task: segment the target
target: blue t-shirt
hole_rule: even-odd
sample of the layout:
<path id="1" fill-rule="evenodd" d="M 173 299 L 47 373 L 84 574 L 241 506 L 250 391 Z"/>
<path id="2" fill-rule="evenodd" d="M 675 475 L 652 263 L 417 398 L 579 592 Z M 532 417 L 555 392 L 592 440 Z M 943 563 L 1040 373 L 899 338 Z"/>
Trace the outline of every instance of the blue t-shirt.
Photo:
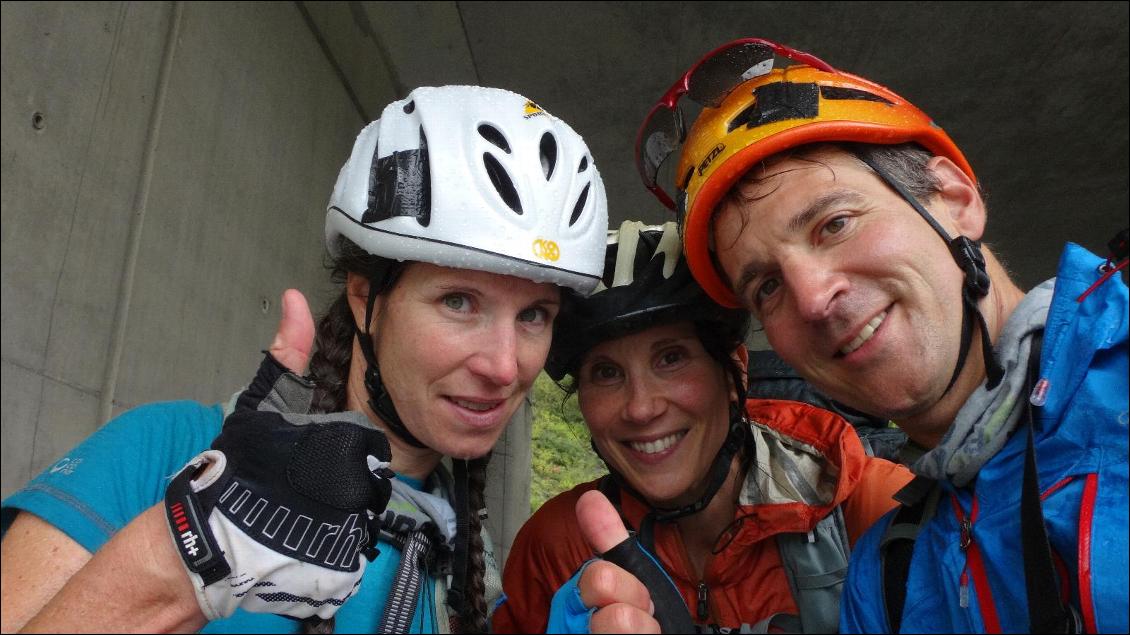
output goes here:
<path id="1" fill-rule="evenodd" d="M 20 490 L 3 502 L 2 527 L 4 534 L 19 511 L 29 511 L 59 529 L 93 554 L 117 532 L 142 512 L 164 499 L 166 484 L 191 458 L 207 448 L 220 431 L 224 413 L 219 405 L 209 407 L 190 401 L 176 401 L 140 406 L 112 420 Z M 337 632 L 376 632 L 388 593 L 401 559 L 401 551 L 391 543 L 379 542 L 380 555 L 367 566 L 358 592 L 336 613 Z M 274 615 L 237 611 L 229 618 L 209 623 L 200 632 L 298 632 L 298 621 Z M 435 632 L 433 601 L 434 579 L 429 577 L 423 584 L 409 633 Z M 422 488 L 421 482 L 398 476 L 417 490 Z"/>

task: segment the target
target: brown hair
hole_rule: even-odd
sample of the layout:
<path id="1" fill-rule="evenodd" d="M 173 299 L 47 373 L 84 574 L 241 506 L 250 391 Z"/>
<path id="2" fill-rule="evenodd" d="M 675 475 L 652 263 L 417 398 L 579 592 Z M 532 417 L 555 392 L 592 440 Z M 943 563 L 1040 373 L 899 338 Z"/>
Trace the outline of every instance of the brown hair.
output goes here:
<path id="1" fill-rule="evenodd" d="M 933 155 L 917 144 L 881 145 L 850 143 L 814 143 L 796 147 L 768 157 L 740 178 L 720 201 L 712 217 L 729 205 L 741 205 L 758 200 L 765 195 L 753 196 L 748 193 L 749 187 L 763 182 L 765 169 L 784 160 L 791 159 L 825 165 L 816 155 L 831 150 L 843 151 L 854 157 L 863 169 L 871 171 L 870 167 L 859 158 L 864 157 L 876 164 L 897 182 L 921 200 L 926 200 L 939 191 L 940 185 L 936 177 L 927 165 Z"/>

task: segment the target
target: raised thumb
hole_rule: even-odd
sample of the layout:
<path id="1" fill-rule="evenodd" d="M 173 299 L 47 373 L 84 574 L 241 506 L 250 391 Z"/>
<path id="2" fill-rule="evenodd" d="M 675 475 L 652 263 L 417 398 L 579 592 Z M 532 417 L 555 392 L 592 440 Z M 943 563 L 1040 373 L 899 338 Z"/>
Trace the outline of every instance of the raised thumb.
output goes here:
<path id="1" fill-rule="evenodd" d="M 601 492 L 592 490 L 583 494 L 576 504 L 576 513 L 583 537 L 596 554 L 602 554 L 627 539 L 629 534 L 615 508 Z"/>
<path id="2" fill-rule="evenodd" d="M 269 349 L 274 358 L 291 371 L 299 375 L 304 374 L 310 358 L 313 345 L 315 330 L 313 318 L 307 302 L 303 294 L 295 289 L 288 289 L 282 294 L 281 305 L 282 314 L 275 337 Z"/>

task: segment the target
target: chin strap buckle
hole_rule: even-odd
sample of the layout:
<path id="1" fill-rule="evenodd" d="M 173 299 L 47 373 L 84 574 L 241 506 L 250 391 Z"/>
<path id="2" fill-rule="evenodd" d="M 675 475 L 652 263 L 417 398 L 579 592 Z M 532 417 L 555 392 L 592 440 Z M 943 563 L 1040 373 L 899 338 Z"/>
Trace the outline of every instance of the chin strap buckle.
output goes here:
<path id="1" fill-rule="evenodd" d="M 948 246 L 954 259 L 965 274 L 965 287 L 976 298 L 983 298 L 988 294 L 990 283 L 985 260 L 980 248 L 980 243 L 963 236 L 958 236 L 950 241 Z"/>

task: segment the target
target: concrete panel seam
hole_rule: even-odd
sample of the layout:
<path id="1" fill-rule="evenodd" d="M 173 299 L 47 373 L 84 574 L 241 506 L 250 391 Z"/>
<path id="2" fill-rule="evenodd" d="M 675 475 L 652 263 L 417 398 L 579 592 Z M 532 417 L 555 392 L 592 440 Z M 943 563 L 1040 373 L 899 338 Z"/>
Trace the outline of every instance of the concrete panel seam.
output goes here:
<path id="1" fill-rule="evenodd" d="M 4 358 L 3 361 L 12 366 L 43 378 L 48 379 L 55 383 L 65 386 L 81 393 L 96 397 L 100 396 L 98 389 L 85 386 L 44 371 L 40 369 L 35 369 L 8 358 Z"/>
<path id="2" fill-rule="evenodd" d="M 42 412 L 44 395 L 46 391 L 46 386 L 45 382 L 40 381 L 38 394 L 35 400 L 35 409 L 33 419 L 30 423 L 33 427 L 31 445 L 29 452 L 30 457 L 36 457 L 37 444 L 40 428 L 39 424 L 40 414 Z M 24 482 L 28 481 L 32 478 L 34 471 L 34 461 L 28 465 L 27 472 L 21 475 Z M 30 372 L 30 370 L 15 364 L 14 365 Z"/>
<path id="3" fill-rule="evenodd" d="M 369 36 L 373 42 L 397 97 L 406 96 L 408 90 L 404 85 L 396 68 L 392 61 L 392 57 L 388 50 L 377 34 L 368 16 L 361 3 L 351 1 L 349 8 L 353 18 L 363 33 Z"/>
<path id="4" fill-rule="evenodd" d="M 462 7 L 460 2 L 455 2 L 456 10 L 459 17 L 461 30 L 463 34 L 467 50 L 470 56 L 472 68 L 478 85 L 482 85 L 482 80 L 477 62 L 475 57 L 474 50 L 471 44 L 463 15 Z"/>
<path id="5" fill-rule="evenodd" d="M 308 29 L 340 82 L 361 119 L 363 124 L 367 124 L 372 120 L 369 116 L 340 64 L 306 8 L 303 2 L 296 0 L 295 5 L 299 11 Z M 395 72 L 388 63 L 387 56 L 378 41 L 377 47 L 392 81 L 397 90 L 398 94 L 402 94 Z M 378 40 L 374 37 L 374 43 Z"/>
<path id="6" fill-rule="evenodd" d="M 123 350 L 134 276 L 140 250 L 143 226 L 155 162 L 155 158 L 167 91 L 183 13 L 184 3 L 179 1 L 174 3 L 158 78 L 157 88 L 146 134 L 146 141 L 130 225 L 126 259 L 123 269 L 113 324 L 113 329 L 100 399 L 99 416 L 101 421 L 108 420 L 112 414 L 113 400 Z"/>
<path id="7" fill-rule="evenodd" d="M 70 245 L 79 213 L 78 205 L 86 175 L 86 169 L 89 163 L 84 160 L 82 172 L 78 175 L 78 185 L 72 207 L 70 224 L 67 233 L 62 265 L 59 269 L 53 288 L 55 296 L 52 300 L 52 306 L 48 320 L 47 332 L 41 357 L 46 369 L 49 348 L 52 342 L 56 310 L 59 301 L 59 290 L 67 268 L 67 259 L 70 253 Z M 102 112 L 107 102 L 111 78 L 115 64 L 117 50 L 120 46 L 122 26 L 125 20 L 126 3 L 120 3 L 119 8 L 115 35 L 102 80 L 96 105 L 93 111 L 93 119 L 83 156 L 89 157 L 90 149 L 93 142 L 95 123 Z M 44 368 L 33 371 L 42 375 Z"/>

